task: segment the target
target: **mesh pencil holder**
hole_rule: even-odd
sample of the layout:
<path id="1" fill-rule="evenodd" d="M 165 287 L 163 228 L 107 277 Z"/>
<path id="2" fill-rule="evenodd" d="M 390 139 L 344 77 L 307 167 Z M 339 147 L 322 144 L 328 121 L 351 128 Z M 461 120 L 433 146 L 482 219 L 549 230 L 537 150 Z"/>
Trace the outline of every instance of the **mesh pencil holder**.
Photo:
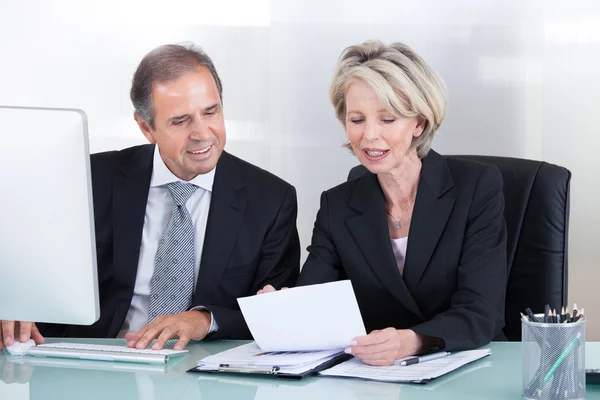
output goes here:
<path id="1" fill-rule="evenodd" d="M 585 333 L 586 321 L 583 319 L 573 323 L 541 323 L 522 321 L 522 350 L 523 382 L 523 399 L 586 399 L 585 362 Z"/>

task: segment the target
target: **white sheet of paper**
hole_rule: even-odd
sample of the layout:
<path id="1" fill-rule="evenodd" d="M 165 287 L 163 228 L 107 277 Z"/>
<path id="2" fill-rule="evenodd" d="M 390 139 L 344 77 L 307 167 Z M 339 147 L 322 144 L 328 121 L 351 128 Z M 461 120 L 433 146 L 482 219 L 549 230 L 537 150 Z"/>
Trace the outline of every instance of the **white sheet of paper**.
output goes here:
<path id="1" fill-rule="evenodd" d="M 222 364 L 227 364 L 233 366 L 254 366 L 258 367 L 265 366 L 277 366 L 281 367 L 298 366 L 302 366 L 317 362 L 323 362 L 341 353 L 337 350 L 323 351 L 297 352 L 288 351 L 282 352 L 267 352 L 258 347 L 256 343 L 252 342 L 204 358 L 198 362 L 199 366 L 206 366 L 213 367 Z"/>
<path id="2" fill-rule="evenodd" d="M 367 334 L 350 281 L 346 280 L 315 285 L 305 286 L 237 299 L 242 313 L 255 340 L 263 351 L 302 351 L 343 349 L 349 346 L 353 338 Z"/>
<path id="3" fill-rule="evenodd" d="M 327 376 L 351 377 L 372 380 L 390 382 L 420 382 L 430 380 L 446 374 L 474 361 L 491 354 L 490 348 L 479 350 L 465 351 L 454 353 L 447 357 L 431 361 L 405 366 L 394 365 L 392 366 L 372 366 L 364 364 L 358 359 L 354 358 L 324 371 L 320 372 L 320 375 Z"/>

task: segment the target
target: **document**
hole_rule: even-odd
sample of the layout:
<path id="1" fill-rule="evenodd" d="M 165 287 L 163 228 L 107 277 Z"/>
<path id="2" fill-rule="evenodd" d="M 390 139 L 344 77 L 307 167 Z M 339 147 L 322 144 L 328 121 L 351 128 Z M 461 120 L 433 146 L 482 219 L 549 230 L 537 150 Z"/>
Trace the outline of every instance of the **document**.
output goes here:
<path id="1" fill-rule="evenodd" d="M 490 349 L 483 349 L 481 350 L 464 351 L 454 353 L 449 356 L 435 360 L 406 366 L 372 366 L 364 364 L 358 359 L 354 358 L 319 373 L 321 376 L 331 376 L 356 378 L 386 382 L 407 383 L 423 383 L 446 374 L 472 362 L 492 354 Z"/>
<path id="2" fill-rule="evenodd" d="M 320 351 L 313 351 L 267 352 L 258 347 L 256 343 L 252 342 L 206 357 L 199 362 L 199 364 L 227 364 L 231 366 L 296 366 L 303 365 L 324 359 L 339 354 L 340 350 Z"/>
<path id="3" fill-rule="evenodd" d="M 249 297 L 239 298 L 238 302 L 245 320 L 258 346 L 265 352 L 280 351 L 305 351 L 342 350 L 349 346 L 354 337 L 367 335 L 352 286 L 349 280 L 328 283 L 298 287 Z"/>
<path id="4" fill-rule="evenodd" d="M 338 350 L 318 351 L 275 351 L 267 352 L 258 347 L 257 343 L 253 342 L 248 344 L 243 345 L 206 357 L 199 361 L 195 371 L 211 371 L 241 373 L 258 373 L 278 375 L 302 375 L 317 368 L 339 356 L 344 355 L 343 351 Z"/>

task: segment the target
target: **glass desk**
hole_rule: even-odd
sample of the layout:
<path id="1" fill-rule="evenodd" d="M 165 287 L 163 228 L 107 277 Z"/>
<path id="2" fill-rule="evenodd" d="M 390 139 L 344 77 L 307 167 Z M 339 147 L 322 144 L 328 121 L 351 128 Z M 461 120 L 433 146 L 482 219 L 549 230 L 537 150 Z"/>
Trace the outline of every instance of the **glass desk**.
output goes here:
<path id="1" fill-rule="evenodd" d="M 18 400 L 123 399 L 131 400 L 198 399 L 253 399 L 257 400 L 272 399 L 298 400 L 335 399 L 488 399 L 519 399 L 521 394 L 521 343 L 493 343 L 489 345 L 494 354 L 424 385 L 382 383 L 340 378 L 308 377 L 297 382 L 260 376 L 186 373 L 201 358 L 247 342 L 235 341 L 222 341 L 192 344 L 188 346 L 190 355 L 171 359 L 166 367 L 148 365 L 26 357 L 17 358 L 0 350 L 0 400 Z M 589 367 L 592 360 L 600 362 L 600 343 L 588 342 L 586 346 L 586 361 Z M 600 385 L 587 385 L 587 399 L 600 399 Z M 88 343 L 119 344 L 125 341 L 115 339 L 91 340 L 87 338 Z M 73 343 L 80 340 L 68 339 Z"/>

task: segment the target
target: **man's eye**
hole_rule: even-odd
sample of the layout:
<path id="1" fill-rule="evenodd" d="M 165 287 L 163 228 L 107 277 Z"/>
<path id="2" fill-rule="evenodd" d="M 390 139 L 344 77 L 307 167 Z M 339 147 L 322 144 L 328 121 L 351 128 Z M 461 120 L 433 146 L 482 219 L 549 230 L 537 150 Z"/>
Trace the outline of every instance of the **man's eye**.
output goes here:
<path id="1" fill-rule="evenodd" d="M 173 121 L 172 124 L 178 126 L 183 125 L 183 124 L 185 121 L 186 120 L 182 120 L 178 121 Z"/>

